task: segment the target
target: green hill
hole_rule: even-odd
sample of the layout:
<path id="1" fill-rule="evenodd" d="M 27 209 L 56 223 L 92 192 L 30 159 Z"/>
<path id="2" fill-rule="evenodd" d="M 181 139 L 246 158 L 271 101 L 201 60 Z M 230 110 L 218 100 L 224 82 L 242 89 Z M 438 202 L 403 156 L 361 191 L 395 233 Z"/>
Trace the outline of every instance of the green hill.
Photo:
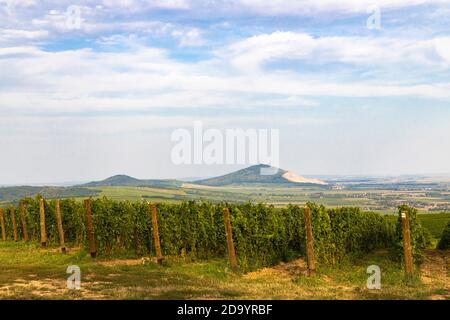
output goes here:
<path id="1" fill-rule="evenodd" d="M 4 187 L 0 188 L 0 202 L 12 202 L 17 201 L 25 197 L 33 197 L 38 194 L 42 195 L 43 197 L 51 199 L 54 198 L 66 198 L 85 197 L 96 196 L 99 192 L 98 190 L 78 187 L 65 187 L 43 186 L 15 186 L 13 187 Z"/>
<path id="2" fill-rule="evenodd" d="M 292 172 L 262 164 L 259 164 L 221 176 L 212 178 L 195 181 L 194 183 L 203 185 L 214 186 L 223 186 L 235 184 L 273 184 L 296 185 L 326 185 L 325 182 L 315 179 L 310 179 L 299 176 Z"/>
<path id="3" fill-rule="evenodd" d="M 101 181 L 96 181 L 90 182 L 86 184 L 80 185 L 80 187 L 93 187 L 116 186 L 151 187 L 172 188 L 176 188 L 182 186 L 182 182 L 175 180 L 166 179 L 160 180 L 155 179 L 145 180 L 138 179 L 125 175 L 116 175 Z"/>

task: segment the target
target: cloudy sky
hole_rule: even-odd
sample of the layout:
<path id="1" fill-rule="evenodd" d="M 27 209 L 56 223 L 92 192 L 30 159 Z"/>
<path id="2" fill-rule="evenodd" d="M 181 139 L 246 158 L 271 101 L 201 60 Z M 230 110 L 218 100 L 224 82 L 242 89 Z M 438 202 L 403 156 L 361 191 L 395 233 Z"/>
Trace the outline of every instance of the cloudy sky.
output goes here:
<path id="1" fill-rule="evenodd" d="M 220 174 L 240 167 L 227 165 L 174 165 L 171 160 L 171 133 L 178 128 L 191 129 L 194 121 L 202 121 L 205 128 L 280 129 L 280 166 L 307 175 L 329 174 L 388 175 L 423 173 L 450 173 L 450 0 L 270 0 L 72 0 L 0 0 L 0 184 L 14 184 L 93 180 L 120 173 L 146 178 L 205 176 Z"/>

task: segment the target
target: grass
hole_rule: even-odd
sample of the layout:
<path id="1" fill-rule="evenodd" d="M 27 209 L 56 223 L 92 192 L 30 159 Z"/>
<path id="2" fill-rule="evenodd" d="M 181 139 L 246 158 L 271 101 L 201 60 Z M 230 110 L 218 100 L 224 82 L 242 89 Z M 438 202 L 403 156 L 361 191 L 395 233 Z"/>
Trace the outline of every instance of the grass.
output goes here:
<path id="1" fill-rule="evenodd" d="M 450 213 L 441 213 L 439 214 L 422 214 L 418 215 L 418 218 L 423 226 L 427 228 L 435 239 L 440 239 L 442 235 L 442 233 L 445 227 L 450 220 Z"/>
<path id="2" fill-rule="evenodd" d="M 318 271 L 313 277 L 306 277 L 305 262 L 301 259 L 245 274 L 231 273 L 225 258 L 205 261 L 185 261 L 180 258 L 168 257 L 163 266 L 159 266 L 153 261 L 147 261 L 144 265 L 140 259 L 120 258 L 99 258 L 93 261 L 85 251 L 72 249 L 67 255 L 61 254 L 57 248 L 43 249 L 34 244 L 3 242 L 0 246 L 0 298 L 15 299 L 425 299 L 448 294 L 448 277 L 442 278 L 432 276 L 430 281 L 424 283 L 419 279 L 410 285 L 404 282 L 402 269 L 397 263 L 390 261 L 386 252 L 381 252 L 370 254 L 358 260 L 345 263 L 337 267 L 319 267 Z M 379 265 L 382 271 L 382 290 L 369 290 L 365 287 L 368 276 L 365 269 L 372 264 Z M 79 265 L 82 275 L 81 290 L 70 290 L 66 288 L 66 270 L 69 265 Z"/>

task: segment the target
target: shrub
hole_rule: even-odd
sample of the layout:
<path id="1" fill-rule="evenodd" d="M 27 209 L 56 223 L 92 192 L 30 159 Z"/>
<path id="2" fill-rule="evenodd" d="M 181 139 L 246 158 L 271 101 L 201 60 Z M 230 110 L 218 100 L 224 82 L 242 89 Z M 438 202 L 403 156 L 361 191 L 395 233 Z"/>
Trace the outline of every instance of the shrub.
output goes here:
<path id="1" fill-rule="evenodd" d="M 443 232 L 440 240 L 437 246 L 437 248 L 441 250 L 450 249 L 450 220 Z"/>

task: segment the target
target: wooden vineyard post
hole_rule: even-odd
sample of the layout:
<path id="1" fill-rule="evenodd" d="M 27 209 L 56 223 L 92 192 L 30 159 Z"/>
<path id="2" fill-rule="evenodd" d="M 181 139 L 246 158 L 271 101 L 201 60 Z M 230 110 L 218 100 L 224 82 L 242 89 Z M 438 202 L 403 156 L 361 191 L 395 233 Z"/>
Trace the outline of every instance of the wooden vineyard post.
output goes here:
<path id="1" fill-rule="evenodd" d="M 26 224 L 25 208 L 23 202 L 21 202 L 20 205 L 20 219 L 22 228 L 23 236 L 23 240 L 27 242 L 28 240 L 27 223 Z"/>
<path id="2" fill-rule="evenodd" d="M 46 247 L 47 243 L 47 238 L 45 226 L 45 215 L 44 200 L 42 197 L 40 200 L 40 225 L 41 241 L 41 245 L 42 247 Z"/>
<path id="3" fill-rule="evenodd" d="M 136 256 L 141 256 L 141 246 L 140 239 L 139 239 L 137 226 L 135 226 L 134 231 L 134 236 L 135 242 L 134 240 L 135 248 L 135 252 Z"/>
<path id="4" fill-rule="evenodd" d="M 157 261 L 158 264 L 162 264 L 162 263 L 164 259 L 161 252 L 161 247 L 160 242 L 158 225 L 157 216 L 157 210 L 155 205 L 151 204 L 152 223 L 153 235 L 154 244 L 156 253 Z"/>
<path id="5" fill-rule="evenodd" d="M 91 210 L 90 203 L 90 199 L 86 199 L 85 201 L 84 199 L 84 205 L 86 218 L 87 230 L 87 235 L 89 244 L 90 254 L 92 258 L 95 258 L 97 254 L 94 232 L 92 221 Z"/>
<path id="6" fill-rule="evenodd" d="M 59 238 L 60 242 L 60 246 L 62 253 L 66 253 L 65 241 L 64 236 L 64 232 L 62 222 L 62 218 L 60 208 L 60 199 L 56 200 L 56 210 L 55 215 L 56 213 L 56 219 L 58 230 Z"/>
<path id="7" fill-rule="evenodd" d="M 3 210 L 4 209 L 0 208 L 0 220 L 2 236 L 2 240 L 5 241 L 6 241 L 6 233 L 4 220 L 3 215 Z"/>
<path id="8" fill-rule="evenodd" d="M 11 207 L 10 210 L 12 224 L 13 228 L 13 234 L 15 243 L 16 242 L 18 241 L 18 237 L 16 221 L 15 216 L 15 212 L 14 208 Z"/>
<path id="9" fill-rule="evenodd" d="M 310 208 L 307 206 L 305 206 L 304 211 L 304 221 L 305 227 L 306 243 L 307 263 L 307 267 L 308 275 L 314 274 L 315 270 L 315 264 L 314 247 L 313 240 L 312 225 Z"/>
<path id="10" fill-rule="evenodd" d="M 224 207 L 223 211 L 225 228 L 227 241 L 227 247 L 231 268 L 234 272 L 238 269 L 237 260 L 234 245 L 232 235 L 232 231 L 229 214 L 229 209 Z"/>
<path id="11" fill-rule="evenodd" d="M 409 215 L 407 211 L 402 211 L 401 214 L 402 224 L 403 238 L 404 260 L 404 264 L 405 274 L 408 281 L 412 280 L 413 270 L 413 262 L 411 242 L 410 236 Z"/>

